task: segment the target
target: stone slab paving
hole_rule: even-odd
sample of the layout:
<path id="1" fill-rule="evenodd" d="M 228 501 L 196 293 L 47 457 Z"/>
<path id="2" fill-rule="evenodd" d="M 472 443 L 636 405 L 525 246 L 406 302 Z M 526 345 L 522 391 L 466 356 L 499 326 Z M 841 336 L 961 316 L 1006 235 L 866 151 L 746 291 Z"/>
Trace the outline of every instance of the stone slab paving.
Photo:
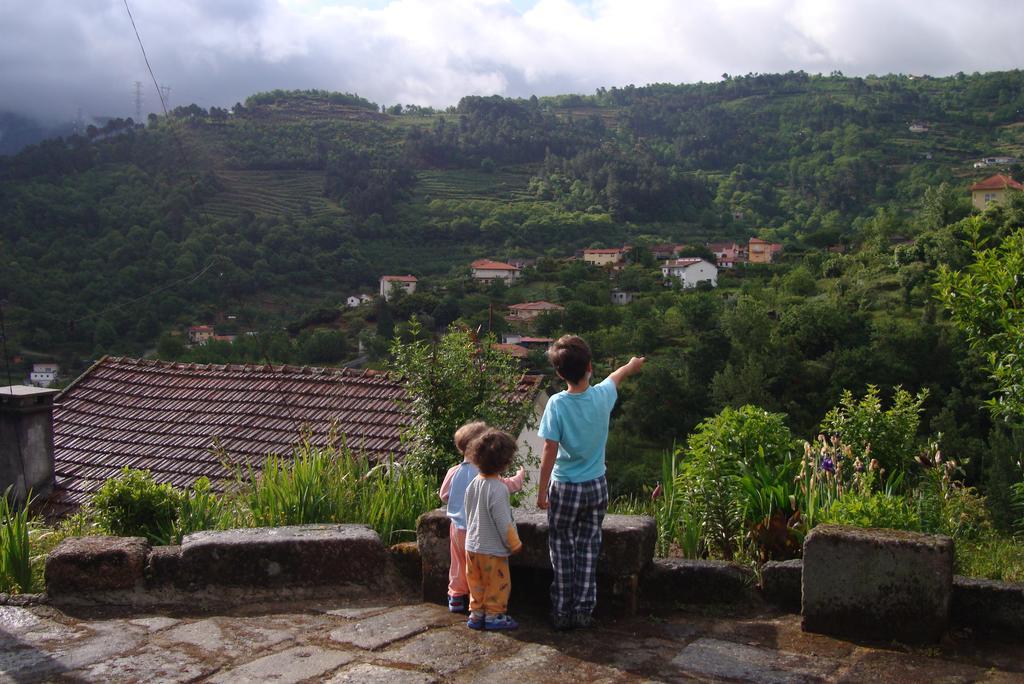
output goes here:
<path id="1" fill-rule="evenodd" d="M 78 607 L 71 614 L 46 605 L 28 607 L 0 606 L 0 682 L 100 681 L 105 682 L 406 682 L 410 683 L 491 681 L 506 682 L 774 682 L 802 684 L 816 682 L 892 682 L 1024 684 L 1024 645 L 980 640 L 965 632 L 955 633 L 932 647 L 909 647 L 891 643 L 856 643 L 800 631 L 800 617 L 766 608 L 686 608 L 626 619 L 602 621 L 594 630 L 555 633 L 540 615 L 516 614 L 521 630 L 507 633 L 473 632 L 464 627 L 464 616 L 450 615 L 443 605 L 384 603 L 377 598 L 239 606 L 220 610 L 189 608 L 148 612 Z"/>

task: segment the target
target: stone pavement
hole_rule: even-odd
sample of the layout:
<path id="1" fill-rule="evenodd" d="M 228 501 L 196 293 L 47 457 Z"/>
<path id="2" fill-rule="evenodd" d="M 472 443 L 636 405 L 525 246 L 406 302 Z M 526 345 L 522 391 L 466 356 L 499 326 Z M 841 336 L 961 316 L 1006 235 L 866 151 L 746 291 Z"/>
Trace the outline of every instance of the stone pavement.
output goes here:
<path id="1" fill-rule="evenodd" d="M 61 610 L 52 606 L 0 606 L 0 681 L 209 682 L 487 682 L 629 682 L 633 681 L 826 682 L 988 682 L 993 683 L 1024 682 L 1024 645 L 977 640 L 967 633 L 954 634 L 935 647 L 913 649 L 894 644 L 859 644 L 801 632 L 798 616 L 761 608 L 739 610 L 684 608 L 636 618 L 601 621 L 595 630 L 554 633 L 540 615 L 518 614 L 523 627 L 512 633 L 474 633 L 442 606 L 427 604 L 386 605 L 379 599 L 334 599 L 329 601 L 255 605 L 212 612 L 175 610 L 144 613 L 98 607 Z"/>

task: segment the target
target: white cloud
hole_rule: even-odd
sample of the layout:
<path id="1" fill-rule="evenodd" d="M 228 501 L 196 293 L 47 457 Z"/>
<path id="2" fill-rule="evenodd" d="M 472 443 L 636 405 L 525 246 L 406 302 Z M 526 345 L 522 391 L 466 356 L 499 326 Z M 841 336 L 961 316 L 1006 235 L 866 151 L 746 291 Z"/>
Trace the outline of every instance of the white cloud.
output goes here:
<path id="1" fill-rule="evenodd" d="M 847 75 L 891 72 L 944 74 L 1014 68 L 1024 62 L 1024 42 L 1017 36 L 1024 23 L 1024 6 L 992 0 L 971 3 L 937 0 L 926 4 L 910 0 L 726 0 L 695 2 L 664 0 L 390 0 L 129 0 L 157 77 L 172 88 L 172 102 L 229 105 L 260 89 L 313 87 L 353 91 L 382 103 L 407 102 L 445 106 L 468 94 L 529 95 L 592 91 L 599 86 L 717 80 L 720 74 L 803 70 L 825 73 L 839 68 Z M 95 114 L 130 114 L 132 81 L 150 82 L 121 0 L 0 0 L 0 108 L 67 117 L 78 105 Z M 149 94 L 147 111 L 158 101 Z"/>

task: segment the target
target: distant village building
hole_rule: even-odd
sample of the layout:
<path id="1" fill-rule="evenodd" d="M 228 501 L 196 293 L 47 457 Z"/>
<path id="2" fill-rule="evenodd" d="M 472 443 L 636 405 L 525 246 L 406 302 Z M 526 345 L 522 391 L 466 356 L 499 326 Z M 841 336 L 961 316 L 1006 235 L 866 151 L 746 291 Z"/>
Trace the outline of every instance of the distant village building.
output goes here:
<path id="1" fill-rule="evenodd" d="M 972 195 L 972 203 L 975 208 L 983 210 L 991 203 L 1005 203 L 1010 192 L 1019 192 L 1024 190 L 1024 185 L 1003 174 L 996 174 L 974 184 L 970 188 Z"/>
<path id="2" fill-rule="evenodd" d="M 585 249 L 583 252 L 583 260 L 589 264 L 600 267 L 618 264 L 623 261 L 629 250 L 628 246 L 623 247 L 603 249 Z"/>
<path id="3" fill-rule="evenodd" d="M 528 321 L 532 320 L 543 313 L 555 311 L 565 311 L 563 306 L 545 301 L 535 301 L 510 305 L 508 308 L 509 312 L 508 319 L 515 321 Z"/>
<path id="4" fill-rule="evenodd" d="M 772 243 L 756 238 L 751 238 L 748 243 L 748 259 L 749 263 L 753 263 L 768 264 L 773 262 L 775 255 L 782 251 L 783 245 L 779 243 Z"/>
<path id="5" fill-rule="evenodd" d="M 909 132 L 914 133 L 925 133 L 929 131 L 929 128 L 927 124 L 922 122 L 913 122 L 908 128 Z"/>
<path id="6" fill-rule="evenodd" d="M 650 251 L 653 258 L 660 261 L 677 258 L 679 254 L 685 247 L 685 245 L 673 244 L 657 244 L 650 247 Z"/>
<path id="7" fill-rule="evenodd" d="M 666 262 L 662 266 L 663 277 L 667 280 L 673 278 L 678 279 L 684 288 L 692 288 L 703 282 L 709 282 L 712 287 L 716 287 L 718 271 L 716 266 L 701 258 L 684 258 Z"/>
<path id="8" fill-rule="evenodd" d="M 415 276 L 409 275 L 383 275 L 380 279 L 380 284 L 379 293 L 386 301 L 390 301 L 390 298 L 396 287 L 407 294 L 412 294 L 415 292 L 418 280 Z"/>
<path id="9" fill-rule="evenodd" d="M 734 268 L 736 264 L 746 261 L 747 257 L 747 250 L 746 246 L 735 242 L 719 242 L 715 243 L 709 243 L 706 245 L 709 251 L 715 256 L 717 268 Z"/>
<path id="10" fill-rule="evenodd" d="M 214 326 L 200 325 L 188 327 L 188 342 L 192 345 L 202 345 L 207 343 L 215 334 Z"/>
<path id="11" fill-rule="evenodd" d="M 366 303 L 372 302 L 373 296 L 366 294 L 361 294 L 357 295 L 351 295 L 346 300 L 346 306 L 350 308 L 355 308 Z"/>
<path id="12" fill-rule="evenodd" d="M 34 363 L 30 375 L 30 384 L 37 387 L 50 387 L 57 379 L 59 372 L 59 365 L 55 363 Z"/>
<path id="13" fill-rule="evenodd" d="M 615 305 L 625 305 L 630 303 L 633 299 L 633 293 L 618 289 L 613 289 L 611 293 L 611 303 Z"/>
<path id="14" fill-rule="evenodd" d="M 973 164 L 973 168 L 978 169 L 990 166 L 1005 166 L 1019 162 L 1017 158 L 1009 156 L 997 156 L 984 158 Z"/>
<path id="15" fill-rule="evenodd" d="M 214 335 L 212 339 L 214 341 L 220 342 L 233 343 L 237 336 L 235 335 Z"/>
<path id="16" fill-rule="evenodd" d="M 501 280 L 507 282 L 515 282 L 519 277 L 520 273 L 520 269 L 511 264 L 484 259 L 473 261 L 471 267 L 472 278 L 482 282 L 489 283 L 497 280 Z"/>

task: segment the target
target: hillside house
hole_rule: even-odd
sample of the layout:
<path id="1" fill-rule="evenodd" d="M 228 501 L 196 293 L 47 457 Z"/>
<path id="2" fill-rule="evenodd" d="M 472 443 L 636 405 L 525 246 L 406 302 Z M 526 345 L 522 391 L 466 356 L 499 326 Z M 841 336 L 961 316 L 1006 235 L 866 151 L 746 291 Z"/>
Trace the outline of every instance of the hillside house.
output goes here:
<path id="1" fill-rule="evenodd" d="M 521 345 L 506 343 L 495 343 L 491 346 L 497 350 L 504 352 L 520 360 L 526 360 L 529 355 L 529 350 Z"/>
<path id="2" fill-rule="evenodd" d="M 623 261 L 630 248 L 628 245 L 623 247 L 603 249 L 587 249 L 583 250 L 583 261 L 589 264 L 600 267 L 617 265 Z"/>
<path id="3" fill-rule="evenodd" d="M 484 259 L 473 261 L 471 267 L 471 272 L 472 278 L 478 281 L 486 283 L 490 283 L 496 280 L 501 280 L 507 283 L 516 281 L 521 273 L 519 268 L 511 264 Z"/>
<path id="4" fill-rule="evenodd" d="M 677 258 L 680 252 L 686 248 L 686 245 L 674 244 L 657 244 L 650 247 L 650 253 L 654 259 L 661 261 Z"/>
<path id="5" fill-rule="evenodd" d="M 767 264 L 772 263 L 776 255 L 782 252 L 783 245 L 779 243 L 773 243 L 757 238 L 749 238 L 747 257 L 749 263 L 754 263 Z"/>
<path id="6" fill-rule="evenodd" d="M 633 294 L 624 290 L 616 289 L 611 290 L 611 303 L 614 305 L 625 305 L 630 303 L 633 299 Z"/>
<path id="7" fill-rule="evenodd" d="M 372 302 L 373 298 L 370 294 L 360 294 L 358 295 L 351 295 L 346 300 L 346 306 L 349 308 L 355 308 L 363 304 Z"/>
<path id="8" fill-rule="evenodd" d="M 1005 203 L 1010 193 L 1024 190 L 1024 185 L 1003 174 L 996 174 L 970 186 L 972 203 L 975 208 L 982 211 L 992 203 Z"/>
<path id="9" fill-rule="evenodd" d="M 224 491 L 236 481 L 234 468 L 260 467 L 270 452 L 291 459 L 293 446 L 305 435 L 314 446 L 326 446 L 337 438 L 372 460 L 401 459 L 408 450 L 399 435 L 409 421 L 405 386 L 392 375 L 381 371 L 264 365 L 189 364 L 136 359 L 104 357 L 57 396 L 53 420 L 53 454 L 56 485 L 50 503 L 56 514 L 83 505 L 105 481 L 118 475 L 124 466 L 151 471 L 156 481 L 185 489 L 201 477 L 208 477 L 215 491 Z M 515 395 L 539 401 L 540 377 L 523 375 Z M 536 440 L 536 430 L 522 430 L 519 441 Z"/>
<path id="10" fill-rule="evenodd" d="M 1018 162 L 1017 158 L 1009 156 L 997 156 L 984 158 L 973 164 L 973 168 L 978 169 L 993 166 L 1007 166 Z"/>
<path id="11" fill-rule="evenodd" d="M 57 379 L 59 372 L 59 365 L 55 363 L 34 363 L 29 378 L 29 383 L 36 387 L 46 388 L 51 386 Z"/>
<path id="12" fill-rule="evenodd" d="M 718 271 L 716 266 L 701 258 L 683 258 L 666 262 L 662 266 L 662 273 L 665 280 L 678 279 L 681 283 L 683 288 L 692 288 L 703 282 L 709 282 L 712 287 L 716 287 Z"/>
<path id="13" fill-rule="evenodd" d="M 716 262 L 717 268 L 734 268 L 736 264 L 746 261 L 747 257 L 747 246 L 734 242 L 718 242 L 716 243 L 707 243 L 706 248 L 714 254 Z"/>
<path id="14" fill-rule="evenodd" d="M 536 301 L 510 305 L 508 308 L 508 320 L 513 321 L 531 321 L 541 314 L 556 311 L 560 312 L 565 310 L 563 306 L 545 301 Z"/>
<path id="15" fill-rule="evenodd" d="M 215 334 L 214 326 L 200 325 L 189 327 L 187 333 L 189 345 L 202 345 L 207 343 Z"/>
<path id="16" fill-rule="evenodd" d="M 380 279 L 379 295 L 385 298 L 385 301 L 389 301 L 395 291 L 401 291 L 407 294 L 413 294 L 416 290 L 418 280 L 415 276 L 409 275 L 382 275 Z"/>

